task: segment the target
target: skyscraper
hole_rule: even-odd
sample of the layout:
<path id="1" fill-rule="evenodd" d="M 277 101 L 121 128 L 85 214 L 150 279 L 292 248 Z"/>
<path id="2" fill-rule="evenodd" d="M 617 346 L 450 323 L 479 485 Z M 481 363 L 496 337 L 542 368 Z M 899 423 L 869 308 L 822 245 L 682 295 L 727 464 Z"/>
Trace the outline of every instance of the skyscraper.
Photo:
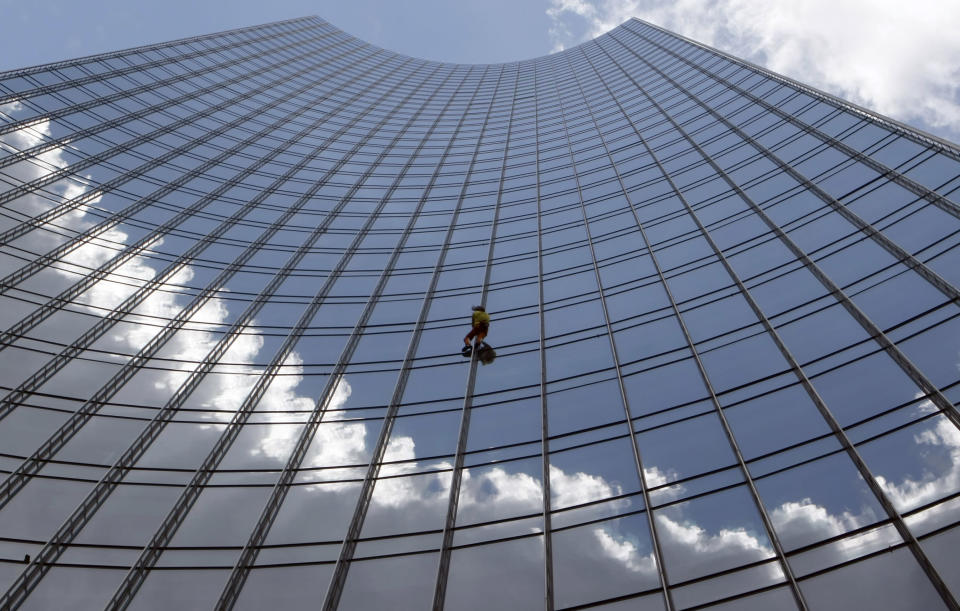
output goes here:
<path id="1" fill-rule="evenodd" d="M 960 151 L 957 147 L 639 20 L 555 55 L 507 64 L 461 65 L 421 60 L 378 49 L 312 17 L 0 73 L 0 265 L 2 269 L 0 561 L 1 608 L 476 609 L 586 608 L 623 609 L 957 609 L 960 500 Z M 494 363 L 459 353 L 476 303 L 490 311 Z"/>

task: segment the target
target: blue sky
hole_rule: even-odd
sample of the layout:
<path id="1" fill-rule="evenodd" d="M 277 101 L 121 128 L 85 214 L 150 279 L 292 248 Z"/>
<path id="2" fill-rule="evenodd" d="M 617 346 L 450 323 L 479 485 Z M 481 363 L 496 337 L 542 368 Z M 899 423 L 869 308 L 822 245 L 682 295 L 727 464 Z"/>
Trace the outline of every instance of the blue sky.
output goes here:
<path id="1" fill-rule="evenodd" d="M 376 45 L 418 57 L 457 62 L 497 62 L 529 58 L 567 47 L 602 33 L 634 15 L 725 50 L 955 142 L 960 141 L 960 30 L 960 11 L 955 0 L 913 0 L 907 12 L 899 0 L 617 0 L 487 0 L 483 2 L 355 0 L 337 2 L 318 0 L 226 1 L 170 0 L 147 2 L 112 0 L 27 2 L 0 0 L 1 70 L 5 70 L 177 38 L 313 14 L 321 16 L 341 28 Z"/>

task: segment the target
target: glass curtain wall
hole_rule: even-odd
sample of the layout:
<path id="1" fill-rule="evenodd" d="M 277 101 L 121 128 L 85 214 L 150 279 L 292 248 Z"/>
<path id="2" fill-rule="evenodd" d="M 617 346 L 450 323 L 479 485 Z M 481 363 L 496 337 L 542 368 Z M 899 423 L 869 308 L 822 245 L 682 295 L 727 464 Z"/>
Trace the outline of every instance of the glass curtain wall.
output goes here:
<path id="1" fill-rule="evenodd" d="M 420 60 L 376 48 L 313 16 L 0 74 L 0 605 L 3 609 L 301 609 L 959 609 L 960 477 L 960 154 L 957 147 L 636 19 L 565 52 L 512 64 L 462 65 Z M 488 311 L 494 362 L 459 353 L 476 304 Z"/>

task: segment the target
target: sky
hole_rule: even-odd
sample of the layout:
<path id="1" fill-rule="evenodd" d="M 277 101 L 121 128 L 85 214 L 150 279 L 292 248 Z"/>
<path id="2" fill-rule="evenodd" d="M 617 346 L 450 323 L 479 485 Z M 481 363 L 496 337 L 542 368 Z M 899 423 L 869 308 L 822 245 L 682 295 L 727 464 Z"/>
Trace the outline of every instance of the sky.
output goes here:
<path id="1" fill-rule="evenodd" d="M 422 58 L 469 63 L 512 61 L 544 55 L 595 37 L 632 17 L 638 17 L 719 48 L 949 140 L 960 140 L 960 0 L 912 0 L 907 11 L 901 0 L 607 0 L 487 0 L 483 2 L 356 0 L 337 2 L 318 0 L 229 0 L 141 2 L 114 0 L 25 2 L 0 0 L 1 71 L 150 43 L 308 15 L 318 15 L 350 33 L 384 48 Z"/>

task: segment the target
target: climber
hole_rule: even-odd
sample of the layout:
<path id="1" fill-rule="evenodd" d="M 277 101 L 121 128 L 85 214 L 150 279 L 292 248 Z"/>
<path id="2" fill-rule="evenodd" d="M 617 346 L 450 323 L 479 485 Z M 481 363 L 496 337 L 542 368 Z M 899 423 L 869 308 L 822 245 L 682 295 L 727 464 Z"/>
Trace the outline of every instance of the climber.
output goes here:
<path id="1" fill-rule="evenodd" d="M 464 341 L 465 345 L 461 353 L 465 356 L 470 356 L 472 352 L 471 340 L 475 338 L 477 346 L 482 345 L 489 329 L 490 316 L 486 312 L 484 306 L 478 305 L 472 308 L 473 311 L 471 321 L 472 328 L 470 332 L 465 336 Z"/>

